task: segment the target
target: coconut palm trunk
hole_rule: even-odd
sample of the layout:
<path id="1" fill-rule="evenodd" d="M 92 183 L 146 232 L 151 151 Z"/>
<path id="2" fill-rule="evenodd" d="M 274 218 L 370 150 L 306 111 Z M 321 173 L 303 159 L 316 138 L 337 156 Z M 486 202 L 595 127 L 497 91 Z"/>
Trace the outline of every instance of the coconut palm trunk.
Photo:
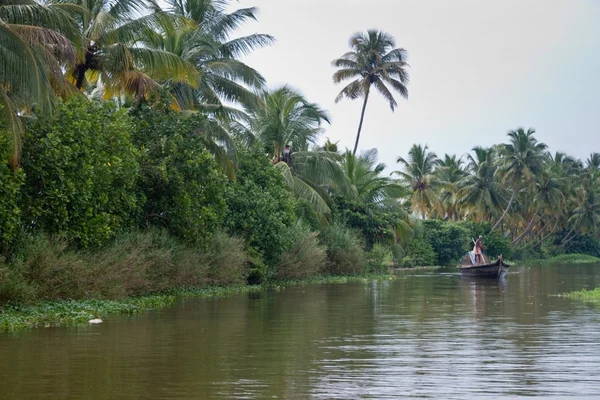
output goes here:
<path id="1" fill-rule="evenodd" d="M 357 151 L 359 141 L 362 127 L 368 99 L 370 86 L 367 86 L 364 96 L 364 100 L 362 108 L 361 115 L 358 128 L 356 139 L 353 151 L 353 153 L 351 154 L 355 155 Z"/>
<path id="2" fill-rule="evenodd" d="M 516 188 L 514 191 L 513 189 L 513 193 L 505 210 L 501 216 L 496 223 L 495 223 L 490 232 L 493 232 L 500 224 L 508 212 L 512 205 L 516 197 L 517 192 Z"/>
<path id="3" fill-rule="evenodd" d="M 526 235 L 530 232 L 533 227 L 533 226 L 537 219 L 537 214 L 535 214 L 530 221 L 526 228 L 511 244 L 515 247 L 519 245 Z"/>

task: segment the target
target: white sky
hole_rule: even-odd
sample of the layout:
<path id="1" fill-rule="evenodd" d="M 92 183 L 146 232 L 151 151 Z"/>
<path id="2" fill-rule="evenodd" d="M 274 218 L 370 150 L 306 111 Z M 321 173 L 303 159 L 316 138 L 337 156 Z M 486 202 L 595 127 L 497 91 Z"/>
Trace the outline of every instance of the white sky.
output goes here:
<path id="1" fill-rule="evenodd" d="M 373 28 L 387 31 L 396 38 L 397 46 L 408 50 L 411 78 L 408 101 L 396 96 L 399 106 L 393 114 L 380 95 L 373 93 L 369 99 L 359 149 L 379 148 L 380 160 L 385 162 L 390 170 L 396 169 L 396 157 L 406 155 L 412 143 L 426 144 L 441 157 L 445 153 L 462 155 L 476 145 L 487 146 L 505 141 L 507 131 L 521 126 L 536 128 L 538 140 L 548 143 L 551 151 L 561 150 L 585 160 L 592 151 L 600 152 L 600 77 L 600 0 L 275 0 L 240 0 L 236 7 L 258 6 L 260 10 L 258 23 L 248 23 L 239 33 L 269 33 L 277 39 L 276 45 L 260 50 L 243 60 L 264 74 L 270 87 L 288 84 L 300 90 L 309 101 L 318 103 L 331 113 L 332 123 L 323 135 L 340 142 L 341 147 L 353 147 L 363 100 L 332 102 L 342 86 L 333 84 L 331 61 L 349 50 L 348 39 L 353 32 Z"/>

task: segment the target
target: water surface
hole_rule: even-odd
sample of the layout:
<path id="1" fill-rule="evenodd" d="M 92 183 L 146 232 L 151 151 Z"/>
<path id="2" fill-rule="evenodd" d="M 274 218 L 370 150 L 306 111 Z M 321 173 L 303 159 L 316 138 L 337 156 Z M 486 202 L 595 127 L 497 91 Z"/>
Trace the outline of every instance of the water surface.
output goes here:
<path id="1" fill-rule="evenodd" d="M 505 398 L 526 396 L 600 398 L 600 307 L 549 295 L 600 286 L 600 265 L 559 265 L 553 266 L 514 267 L 503 281 L 464 279 L 451 270 L 437 272 L 415 271 L 392 281 L 294 287 L 209 300 L 187 300 L 173 308 L 133 317 L 109 318 L 102 325 L 67 328 L 43 328 L 12 334 L 0 334 L 0 399 L 220 399 L 289 398 L 293 399 L 406 398 Z"/>

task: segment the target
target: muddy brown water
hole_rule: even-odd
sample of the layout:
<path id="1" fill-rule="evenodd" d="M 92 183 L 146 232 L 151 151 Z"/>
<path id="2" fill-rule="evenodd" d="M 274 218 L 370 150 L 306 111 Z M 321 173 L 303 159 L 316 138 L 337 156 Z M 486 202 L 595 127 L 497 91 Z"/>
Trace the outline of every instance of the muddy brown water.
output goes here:
<path id="1" fill-rule="evenodd" d="M 454 270 L 403 272 L 397 280 L 327 285 L 309 285 L 208 300 L 186 300 L 172 308 L 150 312 L 140 316 L 107 318 L 102 325 L 65 328 L 42 328 L 24 332 L 0 334 L 0 399 L 267 399 L 508 398 L 521 396 L 600 398 L 600 306 L 553 296 L 562 292 L 600 286 L 600 265 L 548 265 L 544 266 L 514 266 L 503 281 L 461 278 Z"/>

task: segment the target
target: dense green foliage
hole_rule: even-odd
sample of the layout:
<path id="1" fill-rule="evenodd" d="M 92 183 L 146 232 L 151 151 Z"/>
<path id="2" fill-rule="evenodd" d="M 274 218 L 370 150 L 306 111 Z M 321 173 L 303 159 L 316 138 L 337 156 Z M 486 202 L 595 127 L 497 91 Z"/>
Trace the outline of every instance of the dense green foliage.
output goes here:
<path id="1" fill-rule="evenodd" d="M 7 246 L 15 237 L 18 232 L 21 225 L 21 209 L 19 201 L 21 187 L 24 180 L 24 174 L 22 169 L 12 171 L 8 163 L 10 155 L 9 148 L 6 137 L 0 135 L 0 219 L 0 250 L 7 251 Z"/>
<path id="2" fill-rule="evenodd" d="M 147 107 L 143 107 L 133 115 L 134 127 L 133 141 L 139 150 L 141 177 L 138 183 L 138 189 L 145 200 L 142 222 L 143 226 L 154 225 L 164 227 L 175 236 L 192 243 L 199 243 L 208 238 L 222 226 L 225 210 L 224 196 L 226 179 L 218 170 L 214 158 L 206 149 L 204 137 L 197 132 L 205 117 L 200 116 L 184 117 L 170 110 L 157 111 Z"/>
<path id="3" fill-rule="evenodd" d="M 289 228 L 296 220 L 294 212 L 294 201 L 286 186 L 280 171 L 272 166 L 268 159 L 255 148 L 240 152 L 240 161 L 236 182 L 229 185 L 225 195 L 227 204 L 227 214 L 224 225 L 231 234 L 238 235 L 245 238 L 249 246 L 256 250 L 267 267 L 266 276 L 261 276 L 261 279 L 273 276 L 275 265 L 280 261 L 281 255 L 292 243 L 292 239 L 288 232 Z"/>
<path id="4" fill-rule="evenodd" d="M 39 230 L 52 234 L 64 235 L 84 246 L 101 244 L 125 228 L 133 226 L 141 207 L 142 201 L 135 190 L 139 172 L 138 153 L 131 141 L 131 122 L 125 110 L 118 110 L 112 103 L 97 103 L 73 99 L 65 104 L 61 104 L 51 118 L 35 121 L 26 131 L 22 161 L 22 167 L 25 172 L 24 199 L 22 205 L 26 227 L 35 230 Z"/>

